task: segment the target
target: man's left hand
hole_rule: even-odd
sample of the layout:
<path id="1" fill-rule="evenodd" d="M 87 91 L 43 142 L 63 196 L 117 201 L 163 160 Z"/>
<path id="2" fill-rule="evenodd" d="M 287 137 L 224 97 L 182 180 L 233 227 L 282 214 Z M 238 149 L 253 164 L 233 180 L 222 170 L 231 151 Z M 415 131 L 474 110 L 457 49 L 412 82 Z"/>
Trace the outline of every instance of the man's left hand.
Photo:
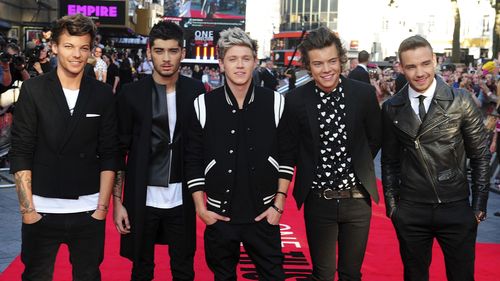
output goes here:
<path id="1" fill-rule="evenodd" d="M 274 208 L 270 207 L 268 209 L 255 218 L 255 221 L 259 222 L 260 221 L 263 219 L 266 219 L 269 224 L 274 225 L 278 225 L 281 217 L 281 214 L 277 212 Z"/>

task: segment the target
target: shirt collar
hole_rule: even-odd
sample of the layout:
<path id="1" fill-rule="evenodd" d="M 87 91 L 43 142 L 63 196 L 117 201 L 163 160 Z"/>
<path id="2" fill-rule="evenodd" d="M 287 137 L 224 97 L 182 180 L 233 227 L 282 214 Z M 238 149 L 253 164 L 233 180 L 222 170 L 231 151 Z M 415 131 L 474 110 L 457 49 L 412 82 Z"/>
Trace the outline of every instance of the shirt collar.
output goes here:
<path id="1" fill-rule="evenodd" d="M 367 66 L 361 63 L 359 63 L 358 66 L 362 67 L 364 70 L 368 72 L 368 70 Z"/>
<path id="2" fill-rule="evenodd" d="M 236 99 L 235 98 L 230 88 L 226 84 L 224 87 L 226 102 L 231 106 L 237 105 Z M 245 106 L 253 102 L 255 98 L 254 87 L 253 83 L 251 83 L 247 91 L 247 93 L 245 97 L 244 106 Z"/>
<path id="3" fill-rule="evenodd" d="M 435 78 L 433 78 L 433 81 L 431 85 L 425 92 L 421 93 L 420 93 L 416 91 L 409 85 L 408 89 L 408 93 L 410 98 L 417 98 L 421 95 L 423 95 L 427 98 L 431 98 L 431 100 L 434 96 L 434 95 L 436 88 L 437 83 Z"/>
<path id="4" fill-rule="evenodd" d="M 331 92 L 327 93 L 325 91 L 318 87 L 317 83 L 315 86 L 316 93 L 317 92 L 321 98 L 326 98 L 330 96 L 335 95 L 342 93 L 343 86 L 342 85 L 342 78 L 339 78 L 339 81 L 337 85 Z"/>

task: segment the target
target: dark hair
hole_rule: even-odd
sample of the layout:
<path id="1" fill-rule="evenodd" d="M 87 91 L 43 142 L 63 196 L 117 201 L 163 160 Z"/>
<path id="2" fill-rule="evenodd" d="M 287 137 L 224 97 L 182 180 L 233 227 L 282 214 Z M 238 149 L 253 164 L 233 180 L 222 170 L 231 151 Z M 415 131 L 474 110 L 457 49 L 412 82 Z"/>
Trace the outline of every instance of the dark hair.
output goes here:
<path id="1" fill-rule="evenodd" d="M 427 47 L 433 52 L 432 46 L 431 45 L 426 39 L 419 35 L 414 35 L 402 41 L 399 47 L 398 52 L 399 61 L 402 62 L 401 58 L 401 54 L 406 51 L 411 50 L 413 50 L 422 47 Z"/>
<path id="2" fill-rule="evenodd" d="M 361 63 L 368 62 L 370 55 L 367 51 L 363 50 L 358 53 L 358 62 Z"/>
<path id="3" fill-rule="evenodd" d="M 92 19 L 81 14 L 77 14 L 69 16 L 65 16 L 61 18 L 56 21 L 52 28 L 52 41 L 59 44 L 59 38 L 64 31 L 67 31 L 70 35 L 75 36 L 83 36 L 89 34 L 91 38 L 90 43 L 92 47 L 96 34 L 96 27 Z"/>
<path id="4" fill-rule="evenodd" d="M 183 47 L 183 40 L 184 42 L 183 32 L 182 28 L 177 24 L 171 21 L 161 21 L 153 26 L 149 34 L 149 43 L 151 48 L 154 44 L 155 39 L 168 40 L 176 40 L 181 48 Z"/>
<path id="5" fill-rule="evenodd" d="M 344 64 L 347 60 L 346 50 L 343 47 L 339 37 L 333 32 L 329 29 L 325 27 L 320 27 L 316 29 L 311 31 L 305 38 L 303 42 L 299 45 L 299 49 L 301 53 L 301 61 L 304 67 L 308 70 L 310 70 L 310 62 L 308 52 L 315 49 L 320 49 L 334 45 L 336 46 L 341 64 Z"/>

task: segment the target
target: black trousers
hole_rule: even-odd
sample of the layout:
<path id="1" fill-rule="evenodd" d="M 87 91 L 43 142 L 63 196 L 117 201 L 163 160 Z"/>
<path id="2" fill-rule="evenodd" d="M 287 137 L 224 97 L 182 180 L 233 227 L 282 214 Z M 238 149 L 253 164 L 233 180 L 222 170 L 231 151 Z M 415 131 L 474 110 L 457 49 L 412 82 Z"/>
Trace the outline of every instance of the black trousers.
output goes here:
<path id="1" fill-rule="evenodd" d="M 335 199 L 329 200 L 318 197 L 310 192 L 304 206 L 304 212 L 306 231 L 313 268 L 312 280 L 333 281 L 337 267 L 336 260 L 336 245 L 338 242 L 338 280 L 341 281 L 361 280 L 361 268 L 366 248 L 371 218 L 371 202 L 369 198 L 361 199 Z"/>
<path id="2" fill-rule="evenodd" d="M 429 281 L 429 267 L 431 263 L 433 242 L 435 237 L 444 253 L 447 277 L 449 281 L 474 280 L 475 245 L 477 232 L 477 224 L 474 213 L 467 200 L 443 204 L 426 204 L 400 200 L 392 219 L 400 245 L 400 251 L 404 267 L 404 281 Z"/>
<path id="3" fill-rule="evenodd" d="M 278 281 L 285 280 L 284 272 L 282 267 L 284 258 L 281 249 L 281 245 L 280 230 L 278 225 L 270 225 L 264 218 L 262 221 L 248 224 L 233 224 L 221 221 L 217 221 L 215 224 L 207 226 L 204 235 L 206 261 L 215 276 L 214 280 L 219 281 L 233 281 L 237 280 L 236 269 L 240 254 L 240 243 L 242 243 L 249 257 L 255 265 L 260 280 L 273 281 Z"/>
<path id="4" fill-rule="evenodd" d="M 144 232 L 142 245 L 141 258 L 133 263 L 131 281 L 149 281 L 154 279 L 154 269 L 155 265 L 154 261 L 155 245 L 158 240 L 158 232 L 165 236 L 160 238 L 168 244 L 168 251 L 170 258 L 170 264 L 172 275 L 174 281 L 194 280 L 194 270 L 193 266 L 195 254 L 193 244 L 196 241 L 190 241 L 190 235 L 186 235 L 186 230 L 183 212 L 183 205 L 170 209 L 163 209 L 147 207 L 144 225 Z"/>
<path id="5" fill-rule="evenodd" d="M 67 244 L 70 256 L 70 262 L 72 265 L 72 277 L 74 281 L 101 281 L 101 275 L 99 267 L 103 259 L 104 253 L 105 221 L 96 220 L 90 216 L 94 211 L 71 214 L 41 214 L 43 219 L 33 224 L 22 224 L 22 240 L 21 259 L 25 266 L 22 276 L 22 281 L 48 281 L 53 279 L 54 264 L 59 247 L 63 243 Z"/>

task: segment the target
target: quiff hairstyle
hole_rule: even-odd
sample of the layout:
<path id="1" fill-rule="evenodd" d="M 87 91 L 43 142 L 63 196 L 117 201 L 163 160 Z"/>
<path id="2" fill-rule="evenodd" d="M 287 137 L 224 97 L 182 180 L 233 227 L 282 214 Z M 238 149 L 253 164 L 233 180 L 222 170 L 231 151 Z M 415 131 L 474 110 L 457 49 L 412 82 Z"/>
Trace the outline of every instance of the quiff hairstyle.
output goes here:
<path id="1" fill-rule="evenodd" d="M 310 70 L 310 61 L 308 53 L 310 50 L 320 49 L 334 45 L 336 46 L 341 64 L 342 65 L 347 62 L 347 58 L 346 51 L 343 47 L 340 38 L 336 34 L 326 27 L 323 26 L 311 31 L 310 31 L 303 41 L 299 46 L 299 50 L 301 54 L 301 61 L 304 67 L 308 70 Z"/>
<path id="2" fill-rule="evenodd" d="M 171 21 L 160 21 L 151 28 L 149 35 L 149 40 L 150 48 L 153 47 L 155 39 L 166 40 L 173 40 L 177 41 L 179 46 L 183 48 L 184 37 L 184 33 L 182 28 L 177 24 Z"/>
<path id="3" fill-rule="evenodd" d="M 244 46 L 250 48 L 252 51 L 254 59 L 257 57 L 257 42 L 249 37 L 247 33 L 245 33 L 242 29 L 238 28 L 230 28 L 220 32 L 220 37 L 217 43 L 218 53 L 218 58 L 223 59 L 228 49 L 234 46 Z"/>
<path id="4" fill-rule="evenodd" d="M 406 51 L 410 50 L 414 50 L 421 47 L 426 47 L 430 49 L 432 53 L 433 51 L 431 44 L 426 40 L 426 39 L 419 35 L 414 35 L 402 41 L 399 47 L 398 52 L 399 61 L 402 63 L 401 54 Z"/>
<path id="5" fill-rule="evenodd" d="M 52 28 L 52 41 L 58 44 L 60 36 L 66 31 L 72 36 L 83 36 L 89 34 L 91 38 L 90 43 L 91 47 L 92 47 L 96 34 L 97 29 L 92 19 L 81 14 L 74 14 L 76 15 L 64 16 L 57 20 L 54 24 Z"/>

